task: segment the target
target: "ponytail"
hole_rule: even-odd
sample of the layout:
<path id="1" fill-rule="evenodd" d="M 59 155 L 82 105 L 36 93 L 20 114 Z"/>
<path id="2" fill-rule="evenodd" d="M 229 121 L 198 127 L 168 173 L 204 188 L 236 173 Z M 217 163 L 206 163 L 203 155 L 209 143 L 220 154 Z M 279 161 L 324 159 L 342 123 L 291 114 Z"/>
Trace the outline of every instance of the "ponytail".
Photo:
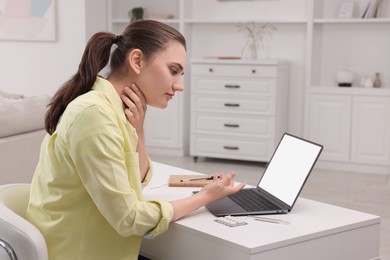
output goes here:
<path id="1" fill-rule="evenodd" d="M 74 76 L 62 86 L 54 96 L 48 106 L 49 108 L 45 116 L 45 129 L 49 134 L 53 134 L 62 115 L 69 103 L 77 97 L 91 90 L 98 74 L 107 64 L 110 58 L 110 53 L 112 45 L 116 42 L 117 39 L 115 34 L 104 32 L 94 34 L 87 44 L 79 66 L 78 70 Z"/>

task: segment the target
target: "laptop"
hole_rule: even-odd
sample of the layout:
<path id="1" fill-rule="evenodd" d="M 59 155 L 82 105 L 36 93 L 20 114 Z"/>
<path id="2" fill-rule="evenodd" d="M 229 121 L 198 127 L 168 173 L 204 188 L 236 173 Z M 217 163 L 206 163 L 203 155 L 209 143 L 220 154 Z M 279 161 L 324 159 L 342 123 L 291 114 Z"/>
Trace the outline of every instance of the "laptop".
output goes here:
<path id="1" fill-rule="evenodd" d="M 245 188 L 234 194 L 229 195 L 224 198 L 206 205 L 207 209 L 216 216 L 236 216 L 249 215 L 280 214 L 287 213 L 291 211 L 300 193 L 322 150 L 323 146 L 290 134 L 284 133 L 258 184 L 256 188 Z"/>

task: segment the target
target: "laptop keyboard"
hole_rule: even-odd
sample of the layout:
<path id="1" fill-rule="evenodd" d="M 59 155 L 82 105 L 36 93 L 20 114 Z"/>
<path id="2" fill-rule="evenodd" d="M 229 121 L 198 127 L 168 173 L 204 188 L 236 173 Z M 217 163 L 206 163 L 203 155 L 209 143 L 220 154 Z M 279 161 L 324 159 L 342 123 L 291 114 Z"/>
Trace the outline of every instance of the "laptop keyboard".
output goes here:
<path id="1" fill-rule="evenodd" d="M 242 189 L 240 192 L 233 194 L 227 196 L 229 197 L 247 211 L 249 212 L 267 210 L 272 210 L 279 209 L 279 207 L 275 204 L 270 201 L 265 199 L 266 198 L 260 198 L 259 192 L 255 190 L 257 189 Z"/>

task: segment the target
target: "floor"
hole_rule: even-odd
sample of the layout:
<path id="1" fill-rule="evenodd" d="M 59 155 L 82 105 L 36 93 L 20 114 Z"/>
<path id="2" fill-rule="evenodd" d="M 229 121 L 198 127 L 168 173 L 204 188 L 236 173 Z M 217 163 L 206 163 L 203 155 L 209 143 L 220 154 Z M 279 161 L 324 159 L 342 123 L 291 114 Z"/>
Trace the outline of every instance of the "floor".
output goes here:
<path id="1" fill-rule="evenodd" d="M 314 169 L 309 178 L 301 194 L 302 197 L 335 205 L 381 216 L 380 255 L 382 260 L 390 260 L 390 175 L 365 174 L 348 172 L 343 172 L 318 169 Z M 265 169 L 265 165 L 260 163 L 204 158 L 200 158 L 195 163 L 192 157 L 178 157 L 155 155 L 151 155 L 152 160 L 163 163 L 207 174 L 232 171 L 236 172 L 236 181 L 243 182 L 252 185 L 256 185 L 259 178 Z"/>

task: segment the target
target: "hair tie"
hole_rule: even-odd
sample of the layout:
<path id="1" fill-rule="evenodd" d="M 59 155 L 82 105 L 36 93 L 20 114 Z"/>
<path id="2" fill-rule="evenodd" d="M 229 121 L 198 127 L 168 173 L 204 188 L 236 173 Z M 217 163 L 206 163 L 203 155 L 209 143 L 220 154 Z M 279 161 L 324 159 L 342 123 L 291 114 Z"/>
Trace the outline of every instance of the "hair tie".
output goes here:
<path id="1" fill-rule="evenodd" d="M 117 45 L 118 45 L 119 42 L 122 36 L 123 35 L 117 35 L 113 43 Z"/>

